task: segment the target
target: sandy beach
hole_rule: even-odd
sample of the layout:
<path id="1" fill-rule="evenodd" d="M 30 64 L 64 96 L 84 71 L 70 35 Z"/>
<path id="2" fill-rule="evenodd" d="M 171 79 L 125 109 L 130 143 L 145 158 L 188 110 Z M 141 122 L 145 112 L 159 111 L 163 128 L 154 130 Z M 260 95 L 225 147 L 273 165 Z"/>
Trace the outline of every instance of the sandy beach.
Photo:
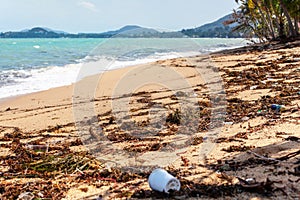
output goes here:
<path id="1" fill-rule="evenodd" d="M 1 199 L 17 199 L 21 194 L 43 199 L 96 199 L 100 197 L 110 199 L 150 199 L 154 198 L 189 199 L 296 199 L 300 197 L 300 144 L 300 43 L 296 41 L 285 44 L 275 44 L 263 47 L 257 46 L 224 51 L 208 55 L 171 59 L 109 71 L 103 74 L 87 77 L 75 84 L 8 99 L 0 103 L 0 183 Z M 147 178 L 155 165 L 160 165 L 181 180 L 181 190 L 168 195 L 152 191 L 148 185 Z M 131 171 L 125 168 L 133 165 L 141 171 Z M 103 161 L 114 161 L 110 169 Z M 273 108 L 272 103 L 283 107 Z"/>

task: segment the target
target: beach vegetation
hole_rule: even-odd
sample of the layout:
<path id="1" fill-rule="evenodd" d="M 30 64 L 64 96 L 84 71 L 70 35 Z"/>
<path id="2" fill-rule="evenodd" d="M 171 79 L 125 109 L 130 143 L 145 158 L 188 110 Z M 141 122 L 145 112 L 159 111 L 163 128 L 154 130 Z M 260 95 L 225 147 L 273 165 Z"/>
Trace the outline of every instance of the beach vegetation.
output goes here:
<path id="1" fill-rule="evenodd" d="M 234 10 L 233 16 L 233 20 L 225 22 L 228 24 L 238 23 L 238 26 L 234 27 L 235 31 L 241 31 L 250 33 L 254 36 L 258 37 L 261 42 L 268 41 L 273 41 L 277 40 L 284 41 L 291 39 L 299 38 L 300 9 L 300 0 L 235 0 L 239 5 L 238 9 Z"/>
<path id="2" fill-rule="evenodd" d="M 166 119 L 166 122 L 172 124 L 180 125 L 181 117 L 181 113 L 179 109 L 174 110 L 171 114 L 170 112 Z"/>

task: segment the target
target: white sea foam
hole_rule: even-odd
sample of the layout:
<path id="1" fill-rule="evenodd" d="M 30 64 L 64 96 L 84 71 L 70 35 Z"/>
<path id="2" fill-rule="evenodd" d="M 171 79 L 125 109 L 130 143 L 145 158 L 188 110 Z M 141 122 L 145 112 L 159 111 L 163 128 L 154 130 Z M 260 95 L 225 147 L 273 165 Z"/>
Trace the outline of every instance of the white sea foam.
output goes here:
<path id="1" fill-rule="evenodd" d="M 177 53 L 172 53 L 170 54 L 158 54 L 141 59 L 126 61 L 121 61 L 110 59 L 103 59 L 87 57 L 87 59 L 82 61 L 88 60 L 90 62 L 84 62 L 76 64 L 70 64 L 63 66 L 51 66 L 43 68 L 38 69 L 24 70 L 11 70 L 5 72 L 10 75 L 11 79 L 15 82 L 10 84 L 1 86 L 0 89 L 0 98 L 4 98 L 12 96 L 20 95 L 45 90 L 52 88 L 71 84 L 85 77 L 106 71 L 135 65 L 140 64 L 152 62 L 159 60 L 174 58 L 183 56 Z M 80 70 L 83 68 L 90 68 L 87 70 Z M 23 74 L 18 76 L 17 74 Z M 94 60 L 99 59 L 96 61 Z"/>
<path id="2" fill-rule="evenodd" d="M 0 98 L 3 98 L 13 96 L 30 93 L 49 89 L 55 87 L 63 86 L 64 85 L 68 85 L 74 82 L 79 71 L 81 64 L 70 64 L 63 67 L 54 66 L 50 66 L 45 68 L 37 69 L 33 69 L 29 71 L 23 71 L 24 75 L 25 73 L 29 76 L 22 77 L 18 77 L 20 78 L 14 77 L 14 83 L 0 87 Z"/>

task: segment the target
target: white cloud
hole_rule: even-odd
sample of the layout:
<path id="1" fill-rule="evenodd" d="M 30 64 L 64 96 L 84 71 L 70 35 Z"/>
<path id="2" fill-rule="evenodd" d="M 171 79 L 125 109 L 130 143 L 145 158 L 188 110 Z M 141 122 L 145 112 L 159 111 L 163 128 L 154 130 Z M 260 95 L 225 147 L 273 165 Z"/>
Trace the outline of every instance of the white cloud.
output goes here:
<path id="1" fill-rule="evenodd" d="M 94 12 L 98 12 L 97 8 L 96 8 L 95 4 L 92 3 L 88 1 L 80 1 L 79 0 L 78 5 L 86 9 L 90 10 Z"/>

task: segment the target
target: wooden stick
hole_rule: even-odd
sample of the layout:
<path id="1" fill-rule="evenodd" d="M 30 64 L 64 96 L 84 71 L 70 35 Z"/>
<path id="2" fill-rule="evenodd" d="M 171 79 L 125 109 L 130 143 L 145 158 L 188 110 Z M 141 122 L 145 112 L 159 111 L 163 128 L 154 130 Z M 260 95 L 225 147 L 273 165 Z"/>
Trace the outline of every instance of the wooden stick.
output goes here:
<path id="1" fill-rule="evenodd" d="M 299 155 L 300 154 L 300 150 L 298 150 L 298 151 L 290 153 L 286 155 L 279 158 L 277 159 L 280 160 L 283 161 L 281 160 L 286 160 L 295 156 Z"/>
<path id="2" fill-rule="evenodd" d="M 278 160 L 274 158 L 269 158 L 258 154 L 250 150 L 249 150 L 246 152 L 253 154 L 255 156 L 260 158 L 264 160 L 275 161 L 277 162 L 281 160 Z"/>

